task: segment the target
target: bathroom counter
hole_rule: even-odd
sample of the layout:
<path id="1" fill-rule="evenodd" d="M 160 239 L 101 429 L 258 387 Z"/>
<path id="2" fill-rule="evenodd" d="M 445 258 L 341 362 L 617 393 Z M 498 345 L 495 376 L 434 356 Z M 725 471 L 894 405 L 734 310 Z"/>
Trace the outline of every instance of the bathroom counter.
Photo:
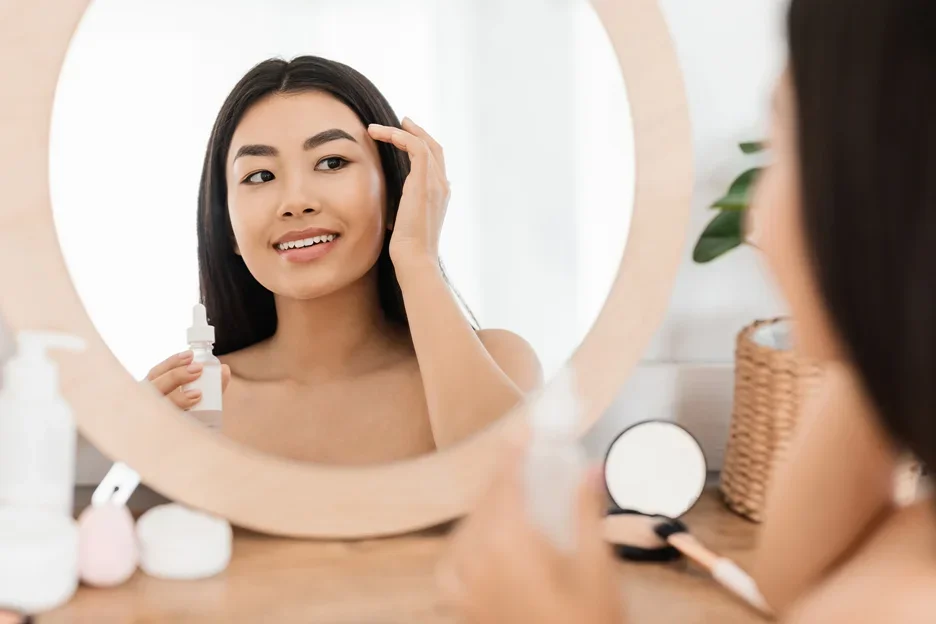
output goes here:
<path id="1" fill-rule="evenodd" d="M 165 622 L 180 624 L 199 622 L 282 622 L 342 624 L 370 624 L 456 622 L 456 618 L 438 605 L 434 584 L 434 567 L 446 549 L 448 531 L 440 529 L 412 536 L 350 543 L 288 540 L 236 529 L 233 560 L 226 572 L 215 578 L 193 582 L 160 581 L 138 573 L 126 584 L 116 589 L 104 590 L 82 587 L 67 606 L 35 619 L 38 624 Z M 620 563 L 621 585 L 633 623 L 729 624 L 761 621 L 756 615 L 734 599 L 703 574 L 680 562 L 672 565 Z M 757 527 L 730 513 L 720 504 L 715 491 L 710 489 L 685 520 L 695 534 L 713 549 L 736 559 L 741 565 L 749 564 Z"/>

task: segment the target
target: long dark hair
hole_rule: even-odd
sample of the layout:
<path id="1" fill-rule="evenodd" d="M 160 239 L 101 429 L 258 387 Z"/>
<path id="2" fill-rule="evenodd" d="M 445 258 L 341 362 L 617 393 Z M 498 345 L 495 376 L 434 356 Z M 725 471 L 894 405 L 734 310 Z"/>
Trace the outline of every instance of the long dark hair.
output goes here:
<path id="1" fill-rule="evenodd" d="M 244 115 L 253 105 L 270 94 L 316 91 L 328 93 L 349 107 L 365 126 L 373 123 L 400 128 L 400 122 L 386 99 L 368 79 L 353 69 L 340 63 L 312 56 L 302 56 L 289 61 L 274 59 L 263 61 L 250 70 L 236 85 L 226 99 L 213 126 L 205 157 L 199 191 L 197 225 L 200 290 L 210 321 L 216 330 L 215 354 L 222 355 L 253 345 L 272 336 L 276 332 L 277 320 L 273 294 L 259 283 L 250 272 L 242 258 L 236 254 L 229 215 L 226 180 L 226 161 L 235 129 Z M 386 235 L 381 253 L 376 264 L 380 306 L 389 322 L 409 328 L 402 293 L 389 253 L 390 236 Z M 388 223 L 395 220 L 405 180 L 410 170 L 409 156 L 390 145 L 377 142 L 385 182 Z"/>
<path id="2" fill-rule="evenodd" d="M 792 0 L 788 23 L 791 68 L 796 100 L 804 230 L 820 291 L 846 349 L 894 442 L 908 449 L 931 468 L 936 466 L 936 142 L 936 12 L 928 0 Z"/>

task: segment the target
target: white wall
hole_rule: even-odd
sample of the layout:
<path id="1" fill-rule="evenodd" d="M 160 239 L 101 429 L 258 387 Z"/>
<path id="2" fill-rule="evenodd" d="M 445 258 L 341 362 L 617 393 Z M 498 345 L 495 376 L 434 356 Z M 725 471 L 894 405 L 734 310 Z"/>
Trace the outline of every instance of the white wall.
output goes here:
<path id="1" fill-rule="evenodd" d="M 707 207 L 749 163 L 735 144 L 764 137 L 769 119 L 769 99 L 775 77 L 782 68 L 785 57 L 784 17 L 788 0 L 661 0 L 678 52 L 686 82 L 693 125 L 696 177 L 689 241 L 666 319 L 641 363 L 603 419 L 594 428 L 588 438 L 589 450 L 599 456 L 621 430 L 636 422 L 654 418 L 674 419 L 688 428 L 701 441 L 712 469 L 720 468 L 732 405 L 734 345 L 737 333 L 752 320 L 780 315 L 785 310 L 755 252 L 748 248 L 738 249 L 708 265 L 695 265 L 691 258 L 693 245 L 713 214 Z"/>

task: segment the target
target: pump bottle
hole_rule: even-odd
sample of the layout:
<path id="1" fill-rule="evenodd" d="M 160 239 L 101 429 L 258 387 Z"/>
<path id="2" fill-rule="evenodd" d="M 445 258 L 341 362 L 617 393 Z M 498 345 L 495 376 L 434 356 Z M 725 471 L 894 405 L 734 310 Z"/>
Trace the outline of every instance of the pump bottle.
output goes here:
<path id="1" fill-rule="evenodd" d="M 17 352 L 5 365 L 3 387 L 0 391 L 0 606 L 25 613 L 39 613 L 56 608 L 69 600 L 78 587 L 78 527 L 72 516 L 76 443 L 76 430 L 71 410 L 59 392 L 59 377 L 57 365 L 47 357 L 46 349 L 57 348 L 79 351 L 85 348 L 84 342 L 76 337 L 48 332 L 24 332 L 17 335 Z"/>
<path id="2" fill-rule="evenodd" d="M 23 331 L 17 335 L 17 352 L 5 366 L 4 386 L 0 393 L 0 505 L 43 510 L 72 517 L 76 452 L 76 428 L 70 407 L 60 395 L 58 367 L 45 352 L 51 347 L 79 351 L 85 349 L 85 342 L 75 337 L 54 333 Z"/>
<path id="3" fill-rule="evenodd" d="M 570 368 L 563 368 L 536 400 L 530 410 L 531 438 L 526 459 L 525 471 L 527 507 L 531 523 L 560 551 L 569 553 L 575 550 L 577 494 L 586 469 L 586 456 L 578 440 L 578 427 L 580 416 L 580 403 L 576 392 L 574 371 Z"/>
<path id="4" fill-rule="evenodd" d="M 202 394 L 200 401 L 188 410 L 197 420 L 211 429 L 218 430 L 222 424 L 222 369 L 220 360 L 213 353 L 215 334 L 214 327 L 208 325 L 206 307 L 202 304 L 195 304 L 193 311 L 193 324 L 187 331 L 189 347 L 194 353 L 193 362 L 203 365 L 203 372 L 197 380 L 184 386 L 183 390 L 199 390 Z"/>

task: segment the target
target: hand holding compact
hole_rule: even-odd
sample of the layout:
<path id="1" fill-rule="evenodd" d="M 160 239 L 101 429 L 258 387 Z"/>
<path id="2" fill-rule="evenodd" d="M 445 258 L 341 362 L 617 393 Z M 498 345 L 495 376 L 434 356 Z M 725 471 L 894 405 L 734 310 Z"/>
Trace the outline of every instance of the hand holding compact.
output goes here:
<path id="1" fill-rule="evenodd" d="M 470 621 L 496 623 L 537 622 L 542 624 L 576 622 L 599 624 L 621 624 L 625 621 L 618 589 L 613 554 L 603 537 L 602 520 L 605 502 L 601 471 L 592 471 L 578 489 L 576 549 L 571 553 L 560 552 L 531 524 L 525 502 L 523 449 L 511 448 L 500 476 L 453 538 L 450 555 L 439 567 L 439 583 L 444 599 Z"/>

